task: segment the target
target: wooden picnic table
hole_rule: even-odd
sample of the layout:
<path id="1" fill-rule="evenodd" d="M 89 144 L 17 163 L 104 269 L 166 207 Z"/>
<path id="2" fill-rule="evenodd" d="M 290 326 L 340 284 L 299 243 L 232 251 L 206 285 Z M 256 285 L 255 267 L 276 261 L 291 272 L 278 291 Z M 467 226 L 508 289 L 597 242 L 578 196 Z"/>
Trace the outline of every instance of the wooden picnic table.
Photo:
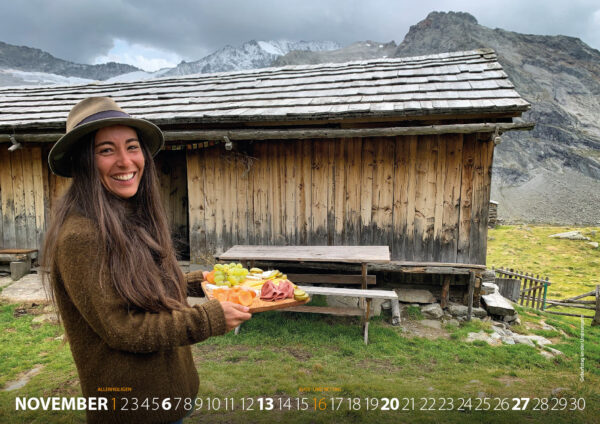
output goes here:
<path id="1" fill-rule="evenodd" d="M 347 296 L 356 296 L 367 305 L 360 308 L 363 321 L 364 341 L 368 343 L 368 324 L 372 298 L 380 298 L 397 299 L 396 293 L 392 291 L 385 292 L 381 290 L 367 290 L 368 277 L 367 268 L 369 263 L 390 263 L 390 255 L 389 246 L 274 246 L 252 245 L 236 245 L 217 257 L 218 261 L 241 261 L 253 268 L 255 261 L 296 262 L 317 262 L 361 264 L 361 290 L 347 289 L 304 287 L 308 294 L 317 294 Z M 336 313 L 335 308 L 311 307 L 293 308 L 299 312 Z M 345 310 L 343 314 L 352 315 L 353 313 L 345 308 L 337 308 Z"/>
<path id="2" fill-rule="evenodd" d="M 274 246 L 252 245 L 235 245 L 216 258 L 221 261 L 236 260 L 250 262 L 251 268 L 255 261 L 281 261 L 304 262 L 325 262 L 358 263 L 362 264 L 362 289 L 367 289 L 367 269 L 368 263 L 385 263 L 390 262 L 389 246 Z"/>

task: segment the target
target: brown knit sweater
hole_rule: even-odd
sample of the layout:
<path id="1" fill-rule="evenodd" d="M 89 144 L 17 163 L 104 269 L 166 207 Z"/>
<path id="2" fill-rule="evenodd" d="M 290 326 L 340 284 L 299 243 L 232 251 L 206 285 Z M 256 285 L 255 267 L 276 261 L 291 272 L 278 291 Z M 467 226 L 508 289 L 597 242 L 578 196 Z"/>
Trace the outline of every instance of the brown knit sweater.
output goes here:
<path id="1" fill-rule="evenodd" d="M 56 289 L 56 299 L 78 372 L 84 397 L 108 397 L 108 411 L 87 411 L 87 423 L 166 423 L 180 419 L 188 413 L 183 406 L 186 397 L 193 403 L 198 391 L 199 377 L 192 357 L 190 345 L 212 336 L 224 334 L 226 330 L 224 311 L 217 300 L 178 311 L 154 313 L 131 310 L 104 275 L 101 288 L 98 282 L 100 267 L 100 242 L 98 230 L 90 220 L 77 216 L 70 216 L 60 231 L 56 261 L 51 273 Z M 186 284 L 196 282 L 202 275 L 193 273 L 186 276 Z M 171 410 L 162 409 L 163 401 L 170 398 Z M 157 401 L 160 406 L 157 411 L 151 411 L 158 405 L 152 401 Z M 183 398 L 176 408 L 177 398 Z"/>

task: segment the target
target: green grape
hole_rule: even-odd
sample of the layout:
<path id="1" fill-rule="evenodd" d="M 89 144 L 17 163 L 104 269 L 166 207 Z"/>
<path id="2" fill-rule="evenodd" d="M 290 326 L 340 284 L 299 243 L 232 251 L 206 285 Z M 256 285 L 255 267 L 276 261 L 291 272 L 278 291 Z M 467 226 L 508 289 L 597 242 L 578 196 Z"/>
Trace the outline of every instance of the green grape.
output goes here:
<path id="1" fill-rule="evenodd" d="M 223 265 L 221 264 L 216 264 L 214 267 L 215 270 L 219 270 L 222 271 L 223 269 Z"/>
<path id="2" fill-rule="evenodd" d="M 225 278 L 224 275 L 220 274 L 222 275 L 215 275 L 214 279 L 215 283 L 222 282 L 226 279 Z"/>
<path id="3" fill-rule="evenodd" d="M 236 281 L 235 276 L 231 275 L 228 275 L 227 277 L 227 281 L 228 281 L 233 284 Z"/>
<path id="4" fill-rule="evenodd" d="M 237 263 L 236 266 L 238 268 L 243 268 L 243 265 L 241 263 Z"/>

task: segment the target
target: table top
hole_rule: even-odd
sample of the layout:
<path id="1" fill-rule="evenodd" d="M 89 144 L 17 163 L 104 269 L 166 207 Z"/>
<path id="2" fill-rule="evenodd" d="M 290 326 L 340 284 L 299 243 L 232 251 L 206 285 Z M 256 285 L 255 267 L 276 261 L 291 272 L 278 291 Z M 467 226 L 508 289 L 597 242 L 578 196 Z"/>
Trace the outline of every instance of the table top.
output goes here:
<path id="1" fill-rule="evenodd" d="M 390 255 L 389 246 L 273 246 L 251 245 L 235 245 L 222 254 L 218 256 L 218 260 L 254 260 L 277 261 L 322 262 L 365 263 L 385 263 L 390 262 Z"/>

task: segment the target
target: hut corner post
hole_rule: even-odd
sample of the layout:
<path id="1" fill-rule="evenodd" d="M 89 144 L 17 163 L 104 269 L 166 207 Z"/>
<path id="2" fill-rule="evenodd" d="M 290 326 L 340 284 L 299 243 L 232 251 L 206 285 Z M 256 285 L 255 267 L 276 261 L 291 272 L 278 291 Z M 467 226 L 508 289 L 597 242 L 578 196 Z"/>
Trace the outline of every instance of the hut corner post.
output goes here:
<path id="1" fill-rule="evenodd" d="M 596 305 L 595 311 L 595 315 L 592 321 L 592 326 L 599 326 L 600 324 L 600 285 L 596 285 L 595 294 Z"/>

